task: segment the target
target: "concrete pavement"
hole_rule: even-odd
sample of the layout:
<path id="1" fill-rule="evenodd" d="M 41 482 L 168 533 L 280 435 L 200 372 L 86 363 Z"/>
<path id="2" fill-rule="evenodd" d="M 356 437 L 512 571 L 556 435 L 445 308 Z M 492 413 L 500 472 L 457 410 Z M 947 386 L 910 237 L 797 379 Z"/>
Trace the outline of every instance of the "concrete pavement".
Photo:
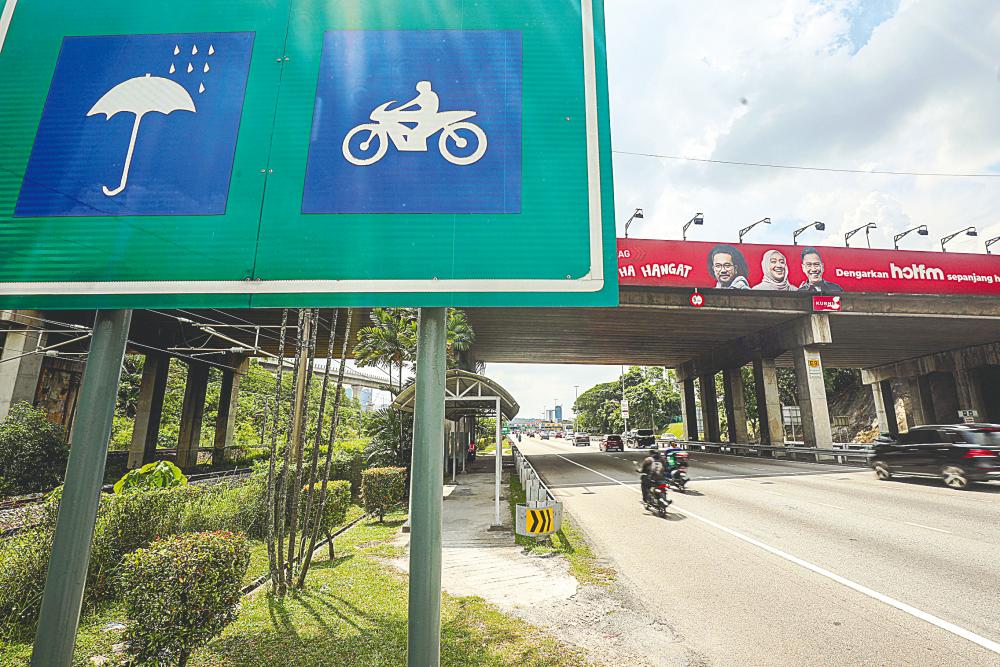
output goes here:
<path id="1" fill-rule="evenodd" d="M 719 665 L 935 665 L 940 664 L 997 665 L 1000 658 L 993 643 L 1000 641 L 1000 528 L 1000 488 L 993 486 L 962 493 L 928 482 L 880 482 L 864 469 L 692 453 L 692 495 L 672 494 L 677 509 L 667 522 L 647 514 L 641 509 L 634 464 L 644 453 L 606 454 L 564 443 L 525 440 L 520 446 L 593 541 L 599 554 L 613 561 L 626 585 L 631 585 L 691 649 Z M 650 576 L 664 582 L 655 595 L 647 595 Z"/>

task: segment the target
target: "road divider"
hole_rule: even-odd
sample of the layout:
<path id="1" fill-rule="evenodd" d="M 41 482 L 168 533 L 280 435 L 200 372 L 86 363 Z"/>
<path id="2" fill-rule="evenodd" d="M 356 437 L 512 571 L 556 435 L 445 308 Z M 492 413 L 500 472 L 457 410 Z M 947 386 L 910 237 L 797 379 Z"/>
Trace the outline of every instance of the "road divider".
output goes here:
<path id="1" fill-rule="evenodd" d="M 543 482 L 531 463 L 521 454 L 517 447 L 513 446 L 515 466 L 526 495 L 526 504 L 516 506 L 515 532 L 520 535 L 535 537 L 544 537 L 557 532 L 561 529 L 563 507 L 561 503 L 557 502 L 549 489 Z"/>

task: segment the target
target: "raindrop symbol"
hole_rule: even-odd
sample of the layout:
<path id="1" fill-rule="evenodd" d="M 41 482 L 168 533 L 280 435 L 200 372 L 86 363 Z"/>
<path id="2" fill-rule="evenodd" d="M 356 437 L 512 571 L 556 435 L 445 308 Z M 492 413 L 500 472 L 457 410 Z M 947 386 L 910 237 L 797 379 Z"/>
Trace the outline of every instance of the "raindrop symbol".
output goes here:
<path id="1" fill-rule="evenodd" d="M 193 70 L 193 66 L 190 62 L 187 67 L 187 73 L 191 73 Z"/>
<path id="2" fill-rule="evenodd" d="M 201 83 L 199 87 L 199 93 L 204 93 L 206 89 L 203 83 Z"/>
<path id="3" fill-rule="evenodd" d="M 174 53 L 175 57 L 177 55 L 179 55 L 180 51 L 179 46 L 175 45 Z"/>
<path id="4" fill-rule="evenodd" d="M 174 64 L 171 64 L 169 71 L 170 74 L 172 74 L 176 72 L 176 69 Z"/>
<path id="5" fill-rule="evenodd" d="M 192 48 L 192 55 L 196 55 L 198 53 L 198 49 L 196 45 L 195 44 Z"/>
<path id="6" fill-rule="evenodd" d="M 206 73 L 210 71 L 210 67 L 208 63 L 206 62 L 204 66 L 204 70 L 202 70 Z"/>
<path id="7" fill-rule="evenodd" d="M 215 52 L 214 45 L 210 45 L 209 52 L 208 50 L 208 55 L 214 55 Z"/>

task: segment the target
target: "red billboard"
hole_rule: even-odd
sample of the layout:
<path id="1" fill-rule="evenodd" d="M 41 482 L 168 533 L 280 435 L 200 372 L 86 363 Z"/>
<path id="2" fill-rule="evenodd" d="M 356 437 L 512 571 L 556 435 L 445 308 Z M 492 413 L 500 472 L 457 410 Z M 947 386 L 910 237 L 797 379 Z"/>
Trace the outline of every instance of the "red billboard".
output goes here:
<path id="1" fill-rule="evenodd" d="M 951 253 L 751 244 L 737 244 L 685 241 L 629 239 L 618 238 L 620 284 L 626 285 L 759 290 L 802 292 L 825 295 L 847 293 L 941 294 L 1000 296 L 1000 256 Z"/>

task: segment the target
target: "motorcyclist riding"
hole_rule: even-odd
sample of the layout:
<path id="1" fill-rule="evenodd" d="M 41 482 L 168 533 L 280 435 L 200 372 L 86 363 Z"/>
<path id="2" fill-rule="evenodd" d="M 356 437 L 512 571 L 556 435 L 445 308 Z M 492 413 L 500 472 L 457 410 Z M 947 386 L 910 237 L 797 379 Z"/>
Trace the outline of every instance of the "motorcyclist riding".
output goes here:
<path id="1" fill-rule="evenodd" d="M 649 491 L 655 483 L 664 481 L 665 477 L 665 469 L 659 451 L 655 449 L 650 449 L 648 457 L 644 460 L 640 469 L 641 477 L 641 485 L 643 501 L 649 503 Z"/>

